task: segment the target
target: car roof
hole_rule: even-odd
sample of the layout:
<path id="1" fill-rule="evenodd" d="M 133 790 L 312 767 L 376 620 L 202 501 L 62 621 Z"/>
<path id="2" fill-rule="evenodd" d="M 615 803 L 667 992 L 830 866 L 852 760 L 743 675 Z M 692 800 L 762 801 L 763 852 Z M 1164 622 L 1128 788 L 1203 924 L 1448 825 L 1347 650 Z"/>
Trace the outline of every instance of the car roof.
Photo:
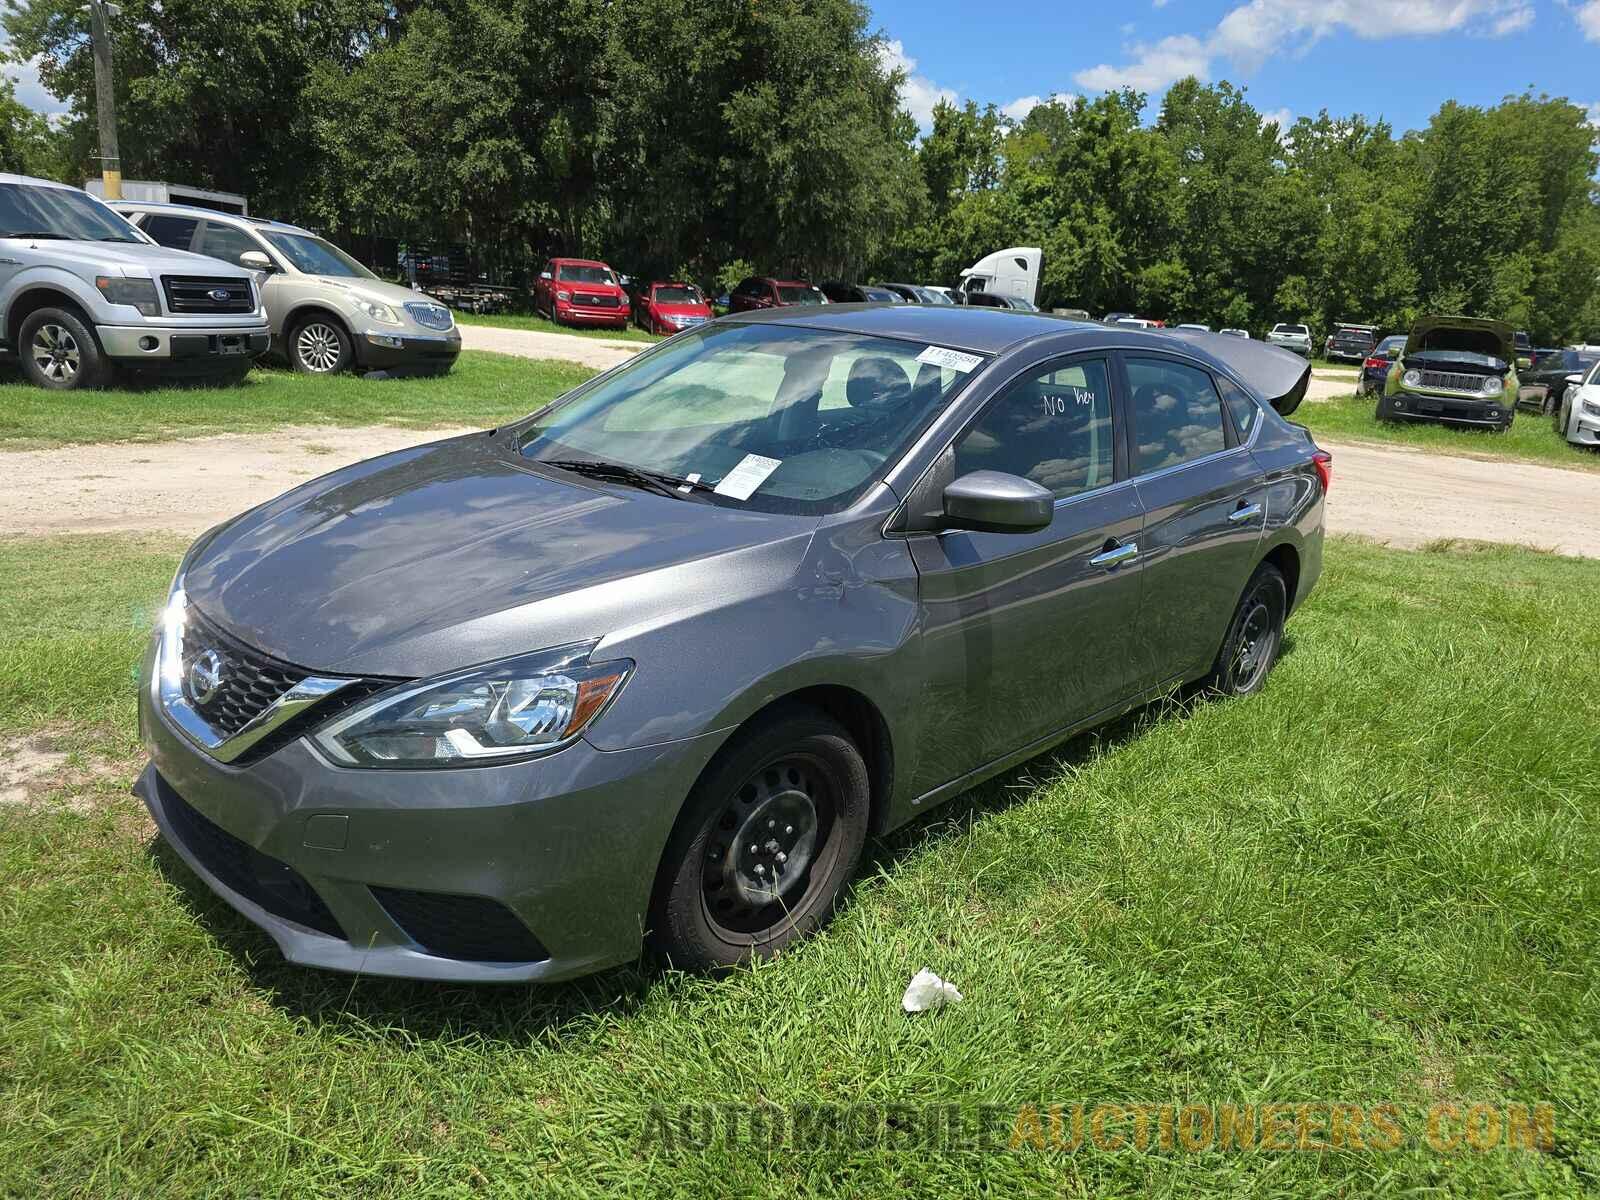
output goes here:
<path id="1" fill-rule="evenodd" d="M 171 213 L 179 215 L 215 219 L 253 228 L 271 229 L 315 236 L 314 231 L 288 223 L 266 218 L 247 216 L 201 206 L 177 204 L 165 202 L 141 201 L 124 198 L 105 202 L 118 212 L 126 209 L 155 213 Z"/>
<path id="2" fill-rule="evenodd" d="M 85 190 L 59 181 L 7 172 L 0 172 L 0 183 L 28 185 L 59 188 L 75 191 Z"/>

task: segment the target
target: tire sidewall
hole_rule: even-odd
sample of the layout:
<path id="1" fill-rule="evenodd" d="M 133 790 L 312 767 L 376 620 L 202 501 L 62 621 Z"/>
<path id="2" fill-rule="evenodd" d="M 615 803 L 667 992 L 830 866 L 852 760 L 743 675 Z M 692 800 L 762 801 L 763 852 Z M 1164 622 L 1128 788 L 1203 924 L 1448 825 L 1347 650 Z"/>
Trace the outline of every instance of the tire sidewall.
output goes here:
<path id="1" fill-rule="evenodd" d="M 111 375 L 109 365 L 92 329 L 82 316 L 70 309 L 55 307 L 43 307 L 29 314 L 19 326 L 17 346 L 19 363 L 24 374 L 30 382 L 47 390 L 61 392 L 91 389 L 103 386 Z M 79 369 L 70 382 L 58 382 L 41 375 L 29 350 L 34 336 L 40 326 L 56 323 L 66 329 L 79 347 Z"/>
<path id="2" fill-rule="evenodd" d="M 756 957 L 768 957 L 827 924 L 846 895 L 864 848 L 870 815 L 870 784 L 864 759 L 844 729 L 824 714 L 806 708 L 776 713 L 741 733 L 709 766 L 689 796 L 665 848 L 650 906 L 650 944 L 666 964 L 686 970 L 725 970 Z M 758 934 L 726 936 L 710 924 L 702 894 L 704 864 L 711 838 L 728 836 L 716 826 L 732 795 L 754 774 L 777 757 L 797 752 L 816 758 L 830 777 L 837 799 L 829 841 L 812 868 L 823 872 L 810 878 L 803 903 L 778 925 Z"/>
<path id="3" fill-rule="evenodd" d="M 314 376 L 327 376 L 341 374 L 349 370 L 353 363 L 353 343 L 350 334 L 337 319 L 320 315 L 314 315 L 297 320 L 291 331 L 287 348 L 290 365 L 296 372 Z M 301 334 L 306 327 L 313 324 L 324 324 L 336 332 L 340 345 L 340 358 L 331 370 L 321 371 L 310 368 L 300 359 L 299 342 Z"/>
<path id="4" fill-rule="evenodd" d="M 1283 574 L 1271 563 L 1262 563 L 1251 576 L 1230 621 L 1227 634 L 1207 682 L 1207 690 L 1216 696 L 1239 697 L 1251 695 L 1261 690 L 1281 655 L 1288 603 L 1287 586 Z M 1250 688 L 1241 689 L 1232 677 L 1231 664 L 1242 633 L 1246 615 L 1258 598 L 1268 600 L 1272 614 L 1274 639 L 1270 660 Z"/>

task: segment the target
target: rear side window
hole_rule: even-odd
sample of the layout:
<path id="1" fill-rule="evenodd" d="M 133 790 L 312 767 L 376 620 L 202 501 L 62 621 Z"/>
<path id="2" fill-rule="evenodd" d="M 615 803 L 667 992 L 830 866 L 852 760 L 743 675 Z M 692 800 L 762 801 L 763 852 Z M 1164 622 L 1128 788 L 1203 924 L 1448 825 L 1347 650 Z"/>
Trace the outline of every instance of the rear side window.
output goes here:
<path id="1" fill-rule="evenodd" d="M 141 229 L 159 244 L 171 248 L 188 250 L 199 223 L 198 219 L 162 214 L 152 214 L 146 218 Z"/>
<path id="2" fill-rule="evenodd" d="M 1136 472 L 1145 473 L 1185 463 L 1225 449 L 1226 443 L 1220 400 L 1209 372 L 1167 360 L 1129 358 L 1127 364 L 1135 426 L 1134 433 Z"/>
<path id="3" fill-rule="evenodd" d="M 1015 382 L 1004 391 L 955 445 L 955 476 L 979 470 L 995 470 L 1021 476 L 1050 489 L 1060 499 L 1111 483 L 1113 476 L 1112 419 L 1107 367 L 1103 360 L 1093 359 L 1058 365 Z"/>
<path id="4" fill-rule="evenodd" d="M 1216 384 L 1229 410 L 1241 441 L 1248 440 L 1260 415 L 1260 409 L 1254 400 L 1239 387 L 1226 378 L 1217 377 Z"/>

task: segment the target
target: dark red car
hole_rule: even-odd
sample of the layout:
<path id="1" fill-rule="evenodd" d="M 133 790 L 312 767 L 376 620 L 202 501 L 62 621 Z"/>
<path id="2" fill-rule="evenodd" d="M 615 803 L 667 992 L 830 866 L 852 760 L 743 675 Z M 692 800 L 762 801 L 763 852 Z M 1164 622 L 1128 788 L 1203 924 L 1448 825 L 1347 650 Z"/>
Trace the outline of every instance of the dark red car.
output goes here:
<path id="1" fill-rule="evenodd" d="M 685 328 L 701 325 L 712 318 L 712 311 L 697 287 L 690 283 L 657 281 L 646 284 L 638 290 L 633 303 L 634 322 L 651 333 L 671 334 Z"/>
<path id="2" fill-rule="evenodd" d="M 617 274 L 604 262 L 571 258 L 556 258 L 549 261 L 534 285 L 534 305 L 536 310 L 543 312 L 556 324 L 593 325 L 613 325 L 620 330 L 626 328 L 629 317 L 629 301 Z"/>
<path id="3" fill-rule="evenodd" d="M 822 290 L 806 281 L 780 280 L 767 277 L 750 277 L 740 283 L 730 295 L 730 311 L 739 312 L 795 305 L 820 305 L 828 302 Z"/>

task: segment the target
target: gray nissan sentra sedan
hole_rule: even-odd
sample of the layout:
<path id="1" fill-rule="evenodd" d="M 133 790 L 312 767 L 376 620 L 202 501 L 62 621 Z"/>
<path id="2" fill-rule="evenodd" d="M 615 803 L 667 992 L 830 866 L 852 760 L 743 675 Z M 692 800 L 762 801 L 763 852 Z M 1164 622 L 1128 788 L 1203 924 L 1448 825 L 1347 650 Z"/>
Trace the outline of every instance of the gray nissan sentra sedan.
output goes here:
<path id="1" fill-rule="evenodd" d="M 1217 335 L 1114 328 L 1001 310 L 846 305 L 754 312 L 677 335 L 516 423 L 375 458 L 317 479 L 206 533 L 185 556 L 144 666 L 140 727 L 152 760 L 136 785 L 167 840 L 212 889 L 271 935 L 290 961 L 351 972 L 457 980 L 556 980 L 635 958 L 645 940 L 675 966 L 708 970 L 772 952 L 827 921 L 842 899 L 868 839 L 1072 735 L 1190 681 L 1227 696 L 1259 690 L 1280 648 L 1284 622 L 1320 574 L 1329 459 L 1285 414 L 1300 401 L 1310 368 L 1289 351 Z"/>

